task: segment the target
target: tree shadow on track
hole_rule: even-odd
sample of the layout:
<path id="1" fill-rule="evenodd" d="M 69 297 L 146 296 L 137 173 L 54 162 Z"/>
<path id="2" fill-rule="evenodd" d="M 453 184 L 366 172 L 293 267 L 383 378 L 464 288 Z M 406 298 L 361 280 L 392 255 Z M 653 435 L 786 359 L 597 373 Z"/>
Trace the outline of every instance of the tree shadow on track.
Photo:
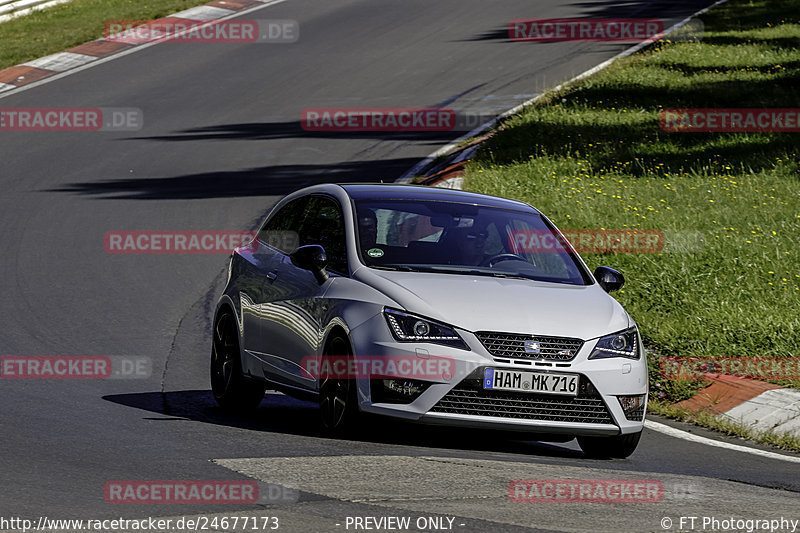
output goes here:
<path id="1" fill-rule="evenodd" d="M 569 5 L 584 9 L 583 17 L 592 18 L 660 18 L 665 19 L 689 16 L 695 12 L 713 4 L 715 0 L 672 0 L 668 2 L 649 0 L 626 0 L 614 2 L 574 2 Z"/>
<path id="2" fill-rule="evenodd" d="M 85 195 L 91 195 L 105 199 L 174 200 L 285 195 L 304 187 L 320 183 L 369 182 L 383 181 L 390 183 L 418 162 L 418 158 L 401 158 L 386 160 L 345 162 L 332 164 L 305 164 L 269 166 L 237 170 L 201 173 L 170 177 L 130 178 L 110 179 L 72 183 L 48 191 L 55 192 L 67 192 Z"/>
<path id="3" fill-rule="evenodd" d="M 234 414 L 227 413 L 217 406 L 209 390 L 187 390 L 166 393 L 154 392 L 103 396 L 104 400 L 118 404 L 155 413 L 161 416 L 144 418 L 150 420 L 189 420 L 253 431 L 279 433 L 321 438 L 327 438 L 319 429 L 319 416 L 317 404 L 299 400 L 280 394 L 267 394 L 258 409 L 250 413 Z M 511 453 L 548 457 L 579 458 L 583 456 L 582 452 L 559 445 L 531 440 L 527 435 L 505 431 L 442 427 L 421 425 L 388 418 L 366 415 L 357 429 L 346 438 L 365 442 L 404 446 Z"/>
<path id="4" fill-rule="evenodd" d="M 699 10 L 712 4 L 713 0 L 674 0 L 668 3 L 649 0 L 629 0 L 609 3 L 589 2 L 576 2 L 569 5 L 583 11 L 571 18 L 591 20 L 596 19 L 635 18 L 639 19 L 650 18 L 658 18 L 664 20 L 682 18 L 690 15 Z M 505 26 L 486 30 L 483 34 L 464 41 L 493 41 L 509 43 L 513 42 L 509 35 L 509 27 Z M 560 18 L 556 17 L 539 16 L 530 11 L 520 12 L 519 19 Z M 546 45 L 548 42 L 529 42 L 528 45 Z M 595 49 L 603 44 L 598 42 L 588 43 Z M 626 44 L 612 42 L 607 44 Z"/>
<path id="5" fill-rule="evenodd" d="M 238 140 L 267 140 L 301 138 L 306 139 L 373 139 L 377 141 L 411 141 L 436 143 L 449 140 L 469 131 L 474 119 L 471 115 L 463 114 L 445 115 L 452 124 L 451 128 L 438 131 L 416 131 L 412 130 L 384 131 L 335 129 L 315 131 L 304 129 L 300 121 L 273 122 L 260 122 L 206 126 L 183 130 L 167 135 L 143 137 L 133 137 L 128 140 L 146 140 L 162 142 Z"/>

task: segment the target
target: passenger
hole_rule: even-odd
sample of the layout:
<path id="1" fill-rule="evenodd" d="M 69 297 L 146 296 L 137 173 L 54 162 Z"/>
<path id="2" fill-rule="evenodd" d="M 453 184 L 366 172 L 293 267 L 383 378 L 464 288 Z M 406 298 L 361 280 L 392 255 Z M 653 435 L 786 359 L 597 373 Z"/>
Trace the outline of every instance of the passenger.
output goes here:
<path id="1" fill-rule="evenodd" d="M 360 248 L 365 251 L 375 247 L 377 243 L 377 216 L 373 210 L 367 209 L 358 213 L 358 225 Z"/>

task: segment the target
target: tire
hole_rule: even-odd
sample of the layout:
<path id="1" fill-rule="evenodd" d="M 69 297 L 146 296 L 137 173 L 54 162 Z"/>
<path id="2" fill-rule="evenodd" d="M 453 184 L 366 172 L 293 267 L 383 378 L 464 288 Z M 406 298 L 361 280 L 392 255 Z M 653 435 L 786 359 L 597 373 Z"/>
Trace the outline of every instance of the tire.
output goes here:
<path id="1" fill-rule="evenodd" d="M 223 310 L 214 321 L 210 374 L 211 387 L 216 401 L 224 410 L 235 411 L 245 411 L 257 408 L 264 396 L 266 385 L 255 380 L 246 378 L 243 374 L 241 364 L 238 333 L 234 316 L 230 310 Z"/>
<path id="2" fill-rule="evenodd" d="M 577 439 L 580 446 L 586 456 L 594 458 L 627 458 L 635 451 L 638 445 L 642 432 L 608 437 L 578 437 Z"/>
<path id="3" fill-rule="evenodd" d="M 319 401 L 320 423 L 323 433 L 333 436 L 342 436 L 350 434 L 354 431 L 359 413 L 357 403 L 357 388 L 355 379 L 345 375 L 344 379 L 323 378 L 320 384 L 320 397 Z M 325 351 L 324 356 L 333 356 L 352 357 L 352 351 L 347 340 L 338 336 L 331 339 Z"/>

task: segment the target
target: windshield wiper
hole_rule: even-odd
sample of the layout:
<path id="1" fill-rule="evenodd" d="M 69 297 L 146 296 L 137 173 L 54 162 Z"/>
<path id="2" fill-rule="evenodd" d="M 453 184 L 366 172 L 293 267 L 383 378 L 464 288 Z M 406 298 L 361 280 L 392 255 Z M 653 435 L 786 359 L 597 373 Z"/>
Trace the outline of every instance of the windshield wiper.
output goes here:
<path id="1" fill-rule="evenodd" d="M 476 275 L 500 278 L 541 281 L 545 281 L 538 278 L 521 274 L 474 269 L 466 266 L 428 265 L 415 265 L 387 264 L 385 265 L 373 265 L 372 268 L 409 272 L 424 272 L 447 273 L 467 275 Z"/>
<path id="2" fill-rule="evenodd" d="M 466 266 L 426 265 L 427 266 L 417 265 L 413 266 L 405 265 L 382 265 L 382 267 L 389 267 L 393 269 L 407 271 L 448 273 L 459 274 L 487 276 L 512 279 L 532 280 L 536 280 L 536 278 L 519 274 L 497 272 L 486 270 L 481 270 L 470 268 Z"/>
<path id="3" fill-rule="evenodd" d="M 526 276 L 521 274 L 499 273 L 488 273 L 488 275 L 495 277 L 512 279 L 531 280 L 538 280 L 538 279 L 530 276 Z"/>
<path id="4" fill-rule="evenodd" d="M 371 268 L 379 269 L 383 270 L 400 271 L 411 272 L 418 270 L 407 265 L 370 265 Z"/>
<path id="5" fill-rule="evenodd" d="M 537 278 L 532 277 L 519 274 L 506 273 L 496 272 L 481 270 L 467 270 L 463 271 L 457 271 L 457 273 L 471 274 L 474 275 L 489 276 L 499 278 L 513 279 L 530 280 L 537 280 Z"/>
<path id="6" fill-rule="evenodd" d="M 466 266 L 460 267 L 441 265 L 436 265 L 416 266 L 393 264 L 386 265 L 371 265 L 371 268 L 394 271 L 413 272 L 440 273 L 445 273 L 467 275 L 478 275 L 480 276 L 543 282 L 548 283 L 555 283 L 572 285 L 576 284 L 573 280 L 564 280 L 556 278 L 551 278 L 537 277 L 511 273 L 472 269 Z"/>

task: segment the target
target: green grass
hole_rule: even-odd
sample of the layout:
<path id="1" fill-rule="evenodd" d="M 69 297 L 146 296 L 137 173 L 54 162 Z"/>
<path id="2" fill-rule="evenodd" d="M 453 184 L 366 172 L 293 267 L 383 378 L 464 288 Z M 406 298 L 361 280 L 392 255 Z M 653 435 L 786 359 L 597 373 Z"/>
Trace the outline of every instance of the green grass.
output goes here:
<path id="1" fill-rule="evenodd" d="M 21 17 L 0 23 L 0 69 L 5 68 L 67 49 L 92 40 L 102 37 L 105 23 L 111 20 L 153 20 L 195 6 L 205 4 L 207 0 L 74 0 L 68 3 L 56 6 Z"/>
<path id="2" fill-rule="evenodd" d="M 636 228 L 662 230 L 675 245 L 673 251 L 656 254 L 582 254 L 591 268 L 604 264 L 622 270 L 628 283 L 616 296 L 639 324 L 647 345 L 661 356 L 800 356 L 800 157 L 800 133 L 666 133 L 658 125 L 661 108 L 800 108 L 800 0 L 777 2 L 732 0 L 703 16 L 706 32 L 700 42 L 663 42 L 612 66 L 607 70 L 547 98 L 506 122 L 499 133 L 486 143 L 466 169 L 465 189 L 521 199 L 541 209 L 562 229 Z M 655 396 L 675 401 L 690 395 L 698 383 L 663 381 L 654 368 L 650 383 Z"/>

